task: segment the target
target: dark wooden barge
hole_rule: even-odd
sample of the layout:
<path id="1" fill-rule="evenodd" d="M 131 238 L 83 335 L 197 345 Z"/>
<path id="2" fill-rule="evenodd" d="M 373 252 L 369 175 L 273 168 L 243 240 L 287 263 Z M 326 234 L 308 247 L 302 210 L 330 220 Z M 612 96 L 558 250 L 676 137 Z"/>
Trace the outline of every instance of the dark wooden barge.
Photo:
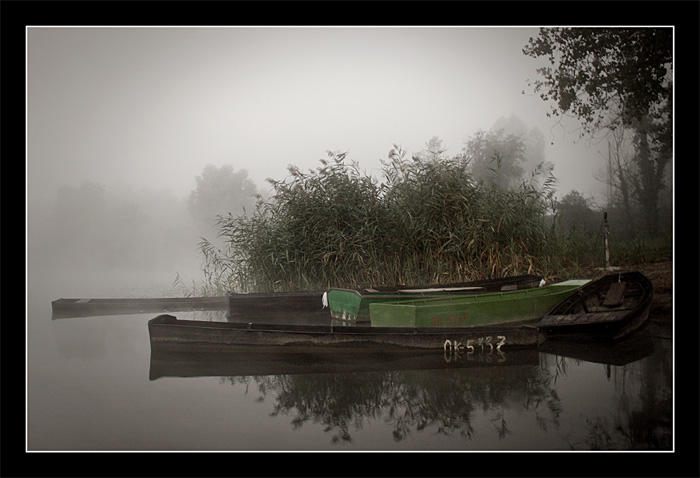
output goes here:
<path id="1" fill-rule="evenodd" d="M 213 322 L 193 320 L 182 320 L 166 313 L 149 320 L 148 327 L 152 348 L 160 349 L 195 350 L 202 347 L 211 350 L 223 350 L 232 346 L 245 346 L 251 348 L 285 347 L 287 351 L 306 350 L 312 347 L 334 347 L 337 351 L 364 353 L 370 348 L 394 348 L 473 351 L 478 350 L 499 351 L 517 347 L 536 346 L 538 341 L 537 323 L 506 326 L 469 328 L 461 327 L 435 328 L 391 327 L 280 324 L 249 322 Z"/>
<path id="2" fill-rule="evenodd" d="M 231 320 L 236 321 L 245 320 L 258 321 L 273 317 L 278 319 L 288 317 L 290 321 L 302 315 L 307 319 L 320 318 L 330 319 L 329 309 L 323 305 L 324 291 L 314 291 L 310 292 L 285 292 L 263 293 L 238 293 L 228 292 L 226 296 L 229 316 Z"/>

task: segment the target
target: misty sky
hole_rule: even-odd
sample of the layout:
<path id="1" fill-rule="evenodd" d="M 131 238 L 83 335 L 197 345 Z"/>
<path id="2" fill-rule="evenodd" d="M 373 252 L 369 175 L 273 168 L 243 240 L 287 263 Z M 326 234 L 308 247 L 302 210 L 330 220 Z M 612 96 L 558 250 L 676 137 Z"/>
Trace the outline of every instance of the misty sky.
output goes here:
<path id="1" fill-rule="evenodd" d="M 53 192 L 59 185 L 91 181 L 170 190 L 183 197 L 195 188 L 195 179 L 207 164 L 231 164 L 236 169 L 246 169 L 259 188 L 268 189 L 265 178 L 285 179 L 289 163 L 313 170 L 327 150 L 345 151 L 366 170 L 374 174 L 394 142 L 417 154 L 431 137 L 438 136 L 451 155 L 461 151 L 465 139 L 480 129 L 489 130 L 498 118 L 516 115 L 530 127 L 538 127 L 546 139 L 545 159 L 554 163 L 560 197 L 575 188 L 588 197 L 605 189 L 592 175 L 602 168 L 602 155 L 581 141 L 575 147 L 576 132 L 565 133 L 544 115 L 550 106 L 528 90 L 526 79 L 536 80 L 539 62 L 521 53 L 529 38 L 537 35 L 538 28 L 451 27 L 385 28 L 353 27 L 221 27 L 93 27 L 29 27 L 27 31 L 28 104 L 28 193 Z"/>

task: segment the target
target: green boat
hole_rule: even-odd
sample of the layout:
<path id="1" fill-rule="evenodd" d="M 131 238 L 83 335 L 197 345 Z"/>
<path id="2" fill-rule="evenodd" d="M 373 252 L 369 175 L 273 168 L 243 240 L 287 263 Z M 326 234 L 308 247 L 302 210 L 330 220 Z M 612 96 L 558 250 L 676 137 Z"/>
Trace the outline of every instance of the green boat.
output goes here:
<path id="1" fill-rule="evenodd" d="M 586 280 L 570 280 L 552 285 L 513 291 L 478 294 L 445 296 L 441 298 L 419 299 L 369 304 L 371 327 L 478 327 L 509 323 L 524 322 L 542 318 L 555 306 L 590 281 Z"/>
<path id="2" fill-rule="evenodd" d="M 369 304 L 389 301 L 421 299 L 460 295 L 518 290 L 537 287 L 541 284 L 542 278 L 534 275 L 520 275 L 518 276 L 459 283 L 439 284 L 420 286 L 389 286 L 366 289 L 353 289 L 331 288 L 324 297 L 324 305 L 328 306 L 332 318 L 336 319 L 361 322 L 370 322 Z"/>

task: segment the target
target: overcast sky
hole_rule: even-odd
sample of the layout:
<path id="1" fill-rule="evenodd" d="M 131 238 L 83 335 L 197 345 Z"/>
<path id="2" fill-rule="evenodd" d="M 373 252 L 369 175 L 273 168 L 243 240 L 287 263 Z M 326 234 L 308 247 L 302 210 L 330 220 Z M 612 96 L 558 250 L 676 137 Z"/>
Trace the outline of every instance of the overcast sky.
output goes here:
<path id="1" fill-rule="evenodd" d="M 545 114 L 550 106 L 528 91 L 526 79 L 536 79 L 539 62 L 521 53 L 529 38 L 537 35 L 538 28 L 450 27 L 429 28 L 309 27 L 157 27 L 31 27 L 27 29 L 28 107 L 28 189 L 30 196 L 37 191 L 50 191 L 63 184 L 79 185 L 84 179 L 105 185 L 122 184 L 169 190 L 184 196 L 195 187 L 195 179 L 207 164 L 231 164 L 236 169 L 246 169 L 258 186 L 267 190 L 266 178 L 284 179 L 289 163 L 313 170 L 327 150 L 347 151 L 367 172 L 375 172 L 395 142 L 414 154 L 422 149 L 431 137 L 438 136 L 451 155 L 460 152 L 465 139 L 480 129 L 489 130 L 497 119 L 515 115 L 545 135 L 547 160 L 554 163 L 560 197 L 575 188 L 587 197 L 605 188 L 592 177 L 604 164 L 599 153 L 582 142 L 575 145 L 576 133 L 564 134 Z"/>

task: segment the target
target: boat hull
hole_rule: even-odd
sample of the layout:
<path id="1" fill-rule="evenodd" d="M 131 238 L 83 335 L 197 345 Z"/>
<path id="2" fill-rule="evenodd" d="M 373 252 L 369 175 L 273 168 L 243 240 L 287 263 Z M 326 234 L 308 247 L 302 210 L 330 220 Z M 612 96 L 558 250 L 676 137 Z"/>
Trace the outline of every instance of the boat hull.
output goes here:
<path id="1" fill-rule="evenodd" d="M 227 293 L 229 311 L 228 315 L 231 320 L 246 320 L 257 321 L 264 320 L 269 317 L 282 317 L 311 319 L 330 318 L 329 310 L 323 304 L 323 291 L 319 292 L 287 292 L 265 293 L 251 293 L 247 294 L 237 293 Z"/>
<path id="2" fill-rule="evenodd" d="M 628 336 L 643 327 L 648 319 L 653 293 L 653 284 L 639 271 L 609 274 L 583 287 L 570 297 L 558 304 L 542 318 L 538 325 L 541 334 L 548 339 L 584 340 L 599 339 L 616 341 Z M 614 293 L 619 296 L 613 298 Z"/>
<path id="3" fill-rule="evenodd" d="M 413 287 L 379 287 L 375 289 L 353 289 L 331 288 L 328 292 L 328 300 L 331 318 L 361 322 L 370 320 L 370 304 L 376 303 L 391 302 L 399 300 L 410 300 L 468 294 L 518 290 L 537 287 L 541 281 L 541 277 L 530 275 L 523 275 L 514 277 L 448 284 Z"/>
<path id="4" fill-rule="evenodd" d="M 368 348 L 383 348 L 430 349 L 444 351 L 500 351 L 507 348 L 536 346 L 539 340 L 535 322 L 531 324 L 468 329 L 462 328 L 434 328 L 350 326 L 245 323 L 235 322 L 210 322 L 178 319 L 171 315 L 163 314 L 147 322 L 152 347 L 157 349 L 188 350 L 206 349 L 224 351 L 228 348 L 243 346 L 256 350 L 283 347 L 285 351 L 308 351 L 315 348 L 335 351 L 339 353 L 365 353 Z"/>
<path id="5" fill-rule="evenodd" d="M 423 327 L 427 328 L 458 327 L 472 328 L 530 321 L 542 318 L 549 310 L 588 282 L 584 280 L 572 280 L 549 286 L 506 292 L 414 300 L 370 304 L 370 317 L 372 326 L 383 327 Z"/>

